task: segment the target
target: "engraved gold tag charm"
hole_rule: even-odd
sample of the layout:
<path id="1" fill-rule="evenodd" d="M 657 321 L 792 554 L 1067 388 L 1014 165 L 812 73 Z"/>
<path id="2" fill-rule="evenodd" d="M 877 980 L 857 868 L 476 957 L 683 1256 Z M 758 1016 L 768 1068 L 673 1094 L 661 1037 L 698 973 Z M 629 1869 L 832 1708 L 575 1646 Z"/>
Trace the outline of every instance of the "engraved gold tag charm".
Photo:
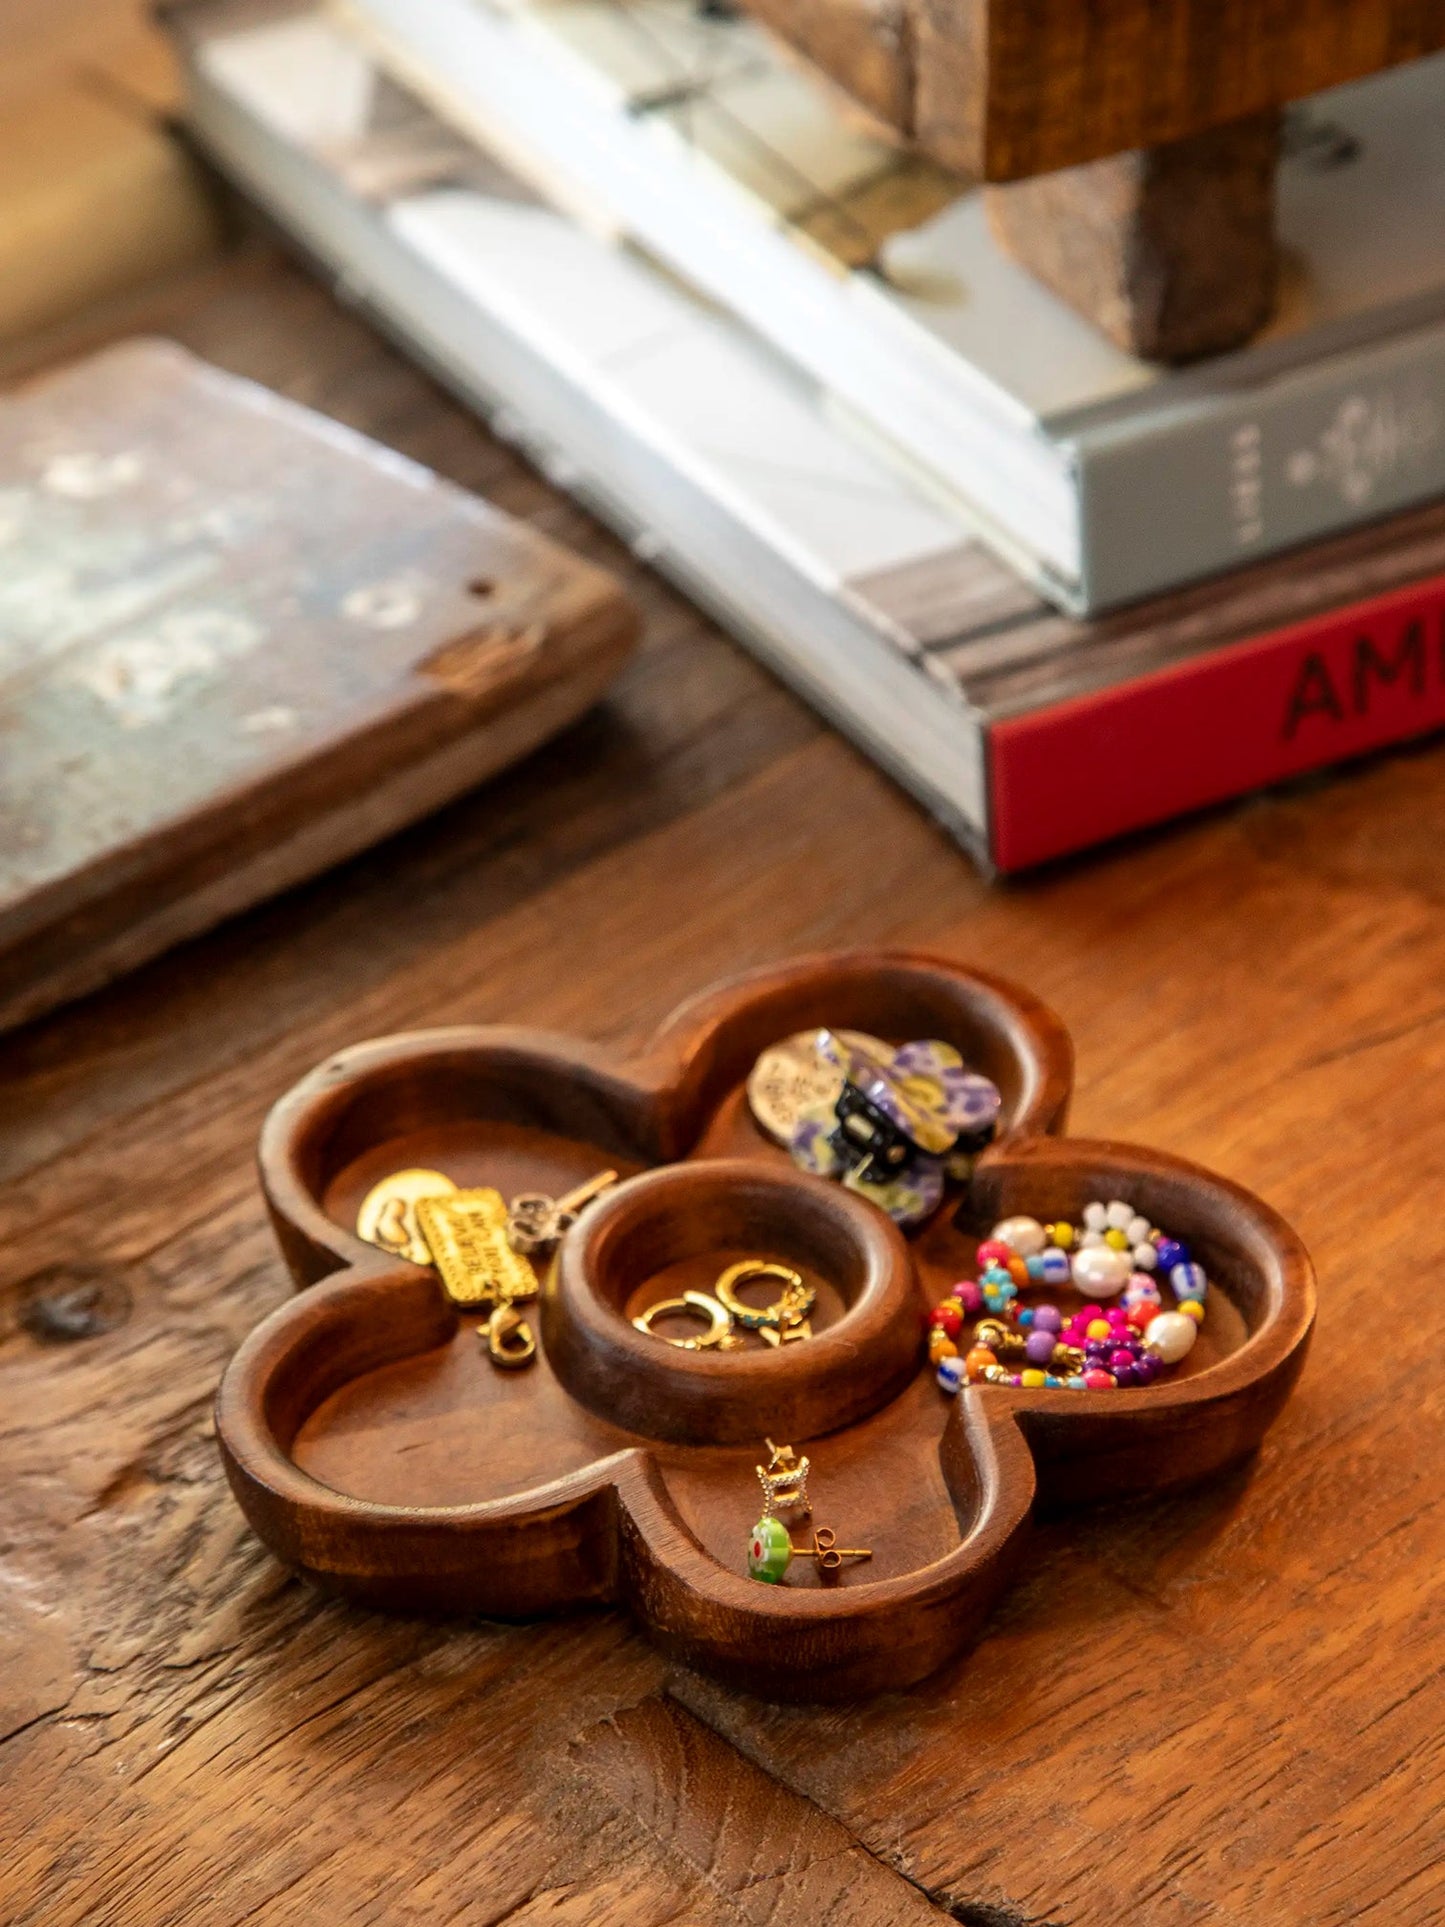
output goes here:
<path id="1" fill-rule="evenodd" d="M 393 1173 L 374 1185 L 360 1205 L 356 1225 L 357 1235 L 383 1250 L 422 1266 L 431 1265 L 432 1255 L 417 1223 L 416 1208 L 419 1200 L 454 1193 L 458 1187 L 442 1173 L 430 1169 L 412 1168 Z"/>
<path id="2" fill-rule="evenodd" d="M 447 1294 L 453 1303 L 466 1308 L 503 1304 L 537 1295 L 537 1276 L 526 1259 L 512 1250 L 507 1237 L 508 1208 L 500 1193 L 493 1188 L 477 1188 L 421 1199 L 415 1204 L 417 1222 Z"/>

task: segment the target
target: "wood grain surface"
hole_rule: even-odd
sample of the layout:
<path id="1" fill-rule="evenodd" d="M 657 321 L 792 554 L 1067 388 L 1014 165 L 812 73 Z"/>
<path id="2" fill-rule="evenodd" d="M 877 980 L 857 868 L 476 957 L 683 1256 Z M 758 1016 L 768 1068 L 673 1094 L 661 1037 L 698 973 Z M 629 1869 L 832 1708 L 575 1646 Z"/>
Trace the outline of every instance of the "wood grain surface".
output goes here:
<path id="1" fill-rule="evenodd" d="M 116 314 L 338 414 L 627 573 L 648 614 L 647 644 L 604 709 L 473 799 L 3 1044 L 0 1143 L 0 1641 L 0 1915 L 28 1927 L 361 1923 L 970 1922 L 970 1927 L 1427 1923 L 1441 1920 L 1442 1399 L 1431 1270 L 1441 1252 L 1445 1051 L 1445 750 L 1429 745 L 1225 810 L 1006 889 L 988 887 L 910 803 L 662 586 L 293 270 L 255 251 Z M 617 1615 L 580 1611 L 541 1626 L 415 1625 L 320 1601 L 258 1548 L 225 1491 L 209 1426 L 216 1377 L 244 1332 L 291 1291 L 256 1189 L 251 1151 L 270 1100 L 330 1050 L 368 1034 L 451 1021 L 525 1022 L 635 1045 L 682 994 L 757 960 L 857 940 L 919 945 L 1028 982 L 1069 1023 L 1079 1054 L 1073 1129 L 1127 1135 L 1203 1161 L 1257 1190 L 1301 1230 L 1321 1270 L 1321 1318 L 1304 1378 L 1255 1463 L 1187 1498 L 1121 1504 L 1043 1522 L 1027 1570 L 972 1654 L 920 1688 L 850 1709 L 774 1711 L 665 1667 Z M 44 345 L 53 354 L 100 338 L 99 326 Z"/>
<path id="2" fill-rule="evenodd" d="M 947 166 L 984 180 L 1015 181 L 1136 148 L 1176 141 L 1438 50 L 1445 42 L 1445 11 L 1433 0 L 1090 0 L 883 0 L 744 0 L 746 5 L 868 106 Z"/>

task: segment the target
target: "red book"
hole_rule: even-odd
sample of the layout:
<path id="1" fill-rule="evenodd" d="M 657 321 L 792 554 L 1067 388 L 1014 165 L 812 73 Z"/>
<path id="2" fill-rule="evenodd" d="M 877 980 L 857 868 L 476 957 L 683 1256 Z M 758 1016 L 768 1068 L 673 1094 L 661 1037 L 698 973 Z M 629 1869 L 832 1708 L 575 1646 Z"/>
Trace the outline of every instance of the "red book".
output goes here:
<path id="1" fill-rule="evenodd" d="M 1445 725 L 1445 506 L 1436 506 L 1086 625 L 1040 610 L 929 652 L 929 668 L 950 677 L 981 718 L 986 748 L 987 858 L 1001 872 L 1017 871 L 1251 790 L 1416 737 Z"/>

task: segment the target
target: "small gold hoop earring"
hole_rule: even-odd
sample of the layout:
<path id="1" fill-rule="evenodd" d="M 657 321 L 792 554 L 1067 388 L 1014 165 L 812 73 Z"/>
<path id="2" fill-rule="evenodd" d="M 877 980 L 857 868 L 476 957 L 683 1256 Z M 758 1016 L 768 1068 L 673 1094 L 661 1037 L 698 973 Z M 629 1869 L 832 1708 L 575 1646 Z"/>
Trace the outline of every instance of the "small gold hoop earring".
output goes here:
<path id="1" fill-rule="evenodd" d="M 717 1299 L 705 1293 L 689 1290 L 679 1296 L 657 1302 L 631 1320 L 635 1328 L 677 1348 L 693 1350 L 732 1349 L 742 1343 L 732 1332 L 732 1316 Z M 707 1320 L 708 1330 L 696 1336 L 684 1338 L 667 1338 L 652 1331 L 652 1323 L 659 1315 L 689 1313 Z"/>
<path id="2" fill-rule="evenodd" d="M 812 1336 L 806 1319 L 816 1296 L 798 1271 L 773 1260 L 747 1259 L 728 1267 L 717 1279 L 713 1293 L 740 1326 L 758 1332 L 772 1345 Z M 739 1295 L 740 1286 L 758 1281 L 782 1284 L 783 1289 L 775 1302 L 761 1308 L 748 1305 Z"/>

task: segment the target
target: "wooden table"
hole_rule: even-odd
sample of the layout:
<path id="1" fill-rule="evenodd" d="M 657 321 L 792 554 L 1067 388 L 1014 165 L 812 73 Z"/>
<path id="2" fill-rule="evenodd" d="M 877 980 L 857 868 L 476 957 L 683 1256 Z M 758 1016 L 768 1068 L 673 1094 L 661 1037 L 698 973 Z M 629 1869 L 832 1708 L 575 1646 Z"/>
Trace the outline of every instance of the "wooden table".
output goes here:
<path id="1" fill-rule="evenodd" d="M 372 432 L 625 572 L 647 612 L 648 646 L 607 707 L 523 768 L 410 833 L 0 1046 L 0 1809 L 5 1817 L 0 1916 L 19 1927 L 408 1923 L 970 1923 L 970 1927 L 1416 1922 L 1442 1920 L 1441 1294 L 1445 1159 L 1445 749 L 1429 746 L 1227 810 L 1007 888 L 989 887 L 908 800 L 672 593 L 294 269 L 260 246 L 11 363 L 147 326 Z M 371 1033 L 457 1021 L 519 1021 L 633 1041 L 685 993 L 755 960 L 860 940 L 923 945 L 1026 981 L 1071 1025 L 1080 1056 L 1075 1126 L 1192 1155 L 1259 1190 L 1301 1228 L 1321 1268 L 1320 1327 L 1301 1387 L 1256 1464 L 1196 1495 L 1050 1520 L 977 1651 L 920 1689 L 854 1709 L 776 1711 L 669 1670 L 618 1615 L 584 1613 L 540 1626 L 404 1624 L 320 1601 L 254 1543 L 222 1483 L 209 1417 L 218 1371 L 243 1334 L 289 1290 L 252 1178 L 252 1147 L 269 1101 L 332 1048 Z"/>

